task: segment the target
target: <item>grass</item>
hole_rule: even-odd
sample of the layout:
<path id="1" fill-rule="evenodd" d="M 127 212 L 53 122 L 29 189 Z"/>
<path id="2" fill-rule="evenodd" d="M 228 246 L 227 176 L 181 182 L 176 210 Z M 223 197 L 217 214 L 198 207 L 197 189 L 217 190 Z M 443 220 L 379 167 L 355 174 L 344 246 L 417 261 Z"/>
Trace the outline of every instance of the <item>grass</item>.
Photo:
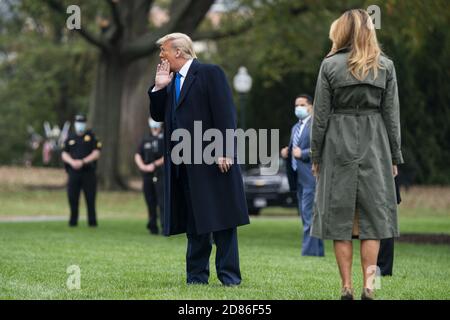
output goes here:
<path id="1" fill-rule="evenodd" d="M 243 282 L 239 288 L 223 288 L 216 277 L 212 256 L 210 286 L 185 286 L 185 236 L 167 238 L 149 235 L 145 230 L 145 221 L 137 218 L 102 220 L 99 229 L 88 229 L 83 222 L 77 229 L 69 229 L 64 222 L 0 223 L 0 299 L 334 299 L 338 297 L 339 279 L 330 241 L 326 242 L 326 258 L 301 257 L 300 252 L 300 225 L 297 219 L 256 218 L 252 220 L 252 224 L 239 230 L 240 251 Z M 450 290 L 450 249 L 446 246 L 415 245 L 399 243 L 396 248 L 394 277 L 381 279 L 381 289 L 377 291 L 378 299 L 448 299 Z M 78 265 L 81 270 L 81 290 L 67 290 L 66 285 L 67 277 L 66 268 L 71 265 Z M 356 243 L 354 267 L 355 284 L 357 291 L 361 290 L 361 281 L 358 248 Z"/>
<path id="2" fill-rule="evenodd" d="M 20 187 L 8 188 L 0 186 L 0 220 L 5 217 L 20 216 L 68 216 L 69 209 L 65 189 L 60 189 L 53 190 L 29 189 Z M 443 208 L 438 208 L 434 209 L 430 208 L 418 207 L 409 208 L 402 205 L 399 208 L 399 217 L 401 232 L 406 233 L 445 233 L 450 234 L 450 210 Z M 97 202 L 99 219 L 106 218 L 139 218 L 144 219 L 146 216 L 146 209 L 143 196 L 140 192 L 99 192 Z M 271 207 L 262 210 L 261 215 L 264 217 L 275 217 L 279 216 L 288 217 L 297 217 L 297 210 L 294 208 L 283 208 Z M 85 216 L 85 209 L 83 197 L 79 205 L 81 205 L 80 212 L 81 216 Z"/>
<path id="3" fill-rule="evenodd" d="M 94 230 L 86 227 L 84 202 L 81 208 L 82 220 L 79 227 L 74 229 L 68 228 L 66 221 L 25 222 L 4 222 L 12 218 L 43 216 L 68 217 L 68 206 L 64 188 L 50 189 L 35 188 L 37 184 L 55 187 L 55 183 L 47 183 L 47 170 L 24 172 L 18 169 L 10 170 L 0 166 L 0 299 L 337 299 L 340 285 L 338 273 L 330 241 L 326 241 L 326 258 L 301 257 L 300 253 L 301 239 L 300 221 L 295 209 L 269 208 L 263 210 L 261 217 L 253 218 L 251 225 L 239 228 L 239 244 L 243 282 L 238 288 L 224 288 L 217 279 L 214 266 L 214 251 L 211 257 L 211 276 L 209 286 L 186 286 L 185 281 L 185 258 L 186 240 L 184 235 L 167 238 L 149 235 L 146 231 L 146 210 L 142 194 L 138 192 L 99 192 L 97 203 L 100 227 Z M 424 245 L 396 243 L 394 276 L 381 279 L 381 289 L 376 292 L 379 299 L 450 299 L 450 247 L 443 245 Z M 401 232 L 436 233 L 450 233 L 449 188 L 413 189 L 406 193 L 399 214 Z M 67 290 L 66 283 L 68 276 L 66 268 L 77 264 L 81 269 L 81 290 Z M 358 250 L 360 245 L 355 241 L 354 260 L 354 274 L 356 293 L 361 291 L 361 276 Z M 64 181 L 61 172 L 52 170 L 48 176 L 59 185 Z"/>

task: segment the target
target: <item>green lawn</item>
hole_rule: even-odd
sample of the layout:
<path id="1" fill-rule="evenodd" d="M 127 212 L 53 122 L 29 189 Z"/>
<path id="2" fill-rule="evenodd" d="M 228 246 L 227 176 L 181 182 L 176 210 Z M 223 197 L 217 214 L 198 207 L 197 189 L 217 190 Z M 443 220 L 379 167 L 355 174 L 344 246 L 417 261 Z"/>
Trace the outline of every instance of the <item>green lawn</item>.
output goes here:
<path id="1" fill-rule="evenodd" d="M 68 216 L 69 209 L 66 194 L 63 189 L 53 190 L 31 190 L 20 188 L 6 188 L 0 186 L 0 222 L 3 217 L 20 216 Z M 450 211 L 443 208 L 439 209 L 421 208 L 406 209 L 400 206 L 399 211 L 400 226 L 401 232 L 434 233 L 445 233 L 450 234 Z M 97 203 L 99 218 L 140 218 L 144 219 L 146 216 L 146 209 L 143 197 L 140 192 L 99 192 Z M 262 216 L 270 216 L 297 217 L 297 210 L 292 208 L 282 208 L 273 207 L 262 210 Z M 85 216 L 84 198 L 81 198 L 80 209 L 81 217 Z"/>
<path id="2" fill-rule="evenodd" d="M 211 258 L 210 286 L 185 286 L 185 236 L 167 238 L 147 235 L 144 219 L 130 218 L 125 220 L 117 219 L 101 220 L 99 229 L 88 229 L 83 221 L 77 229 L 69 229 L 64 222 L 0 223 L 0 299 L 226 299 L 333 299 L 338 298 L 339 280 L 330 242 L 326 243 L 326 258 L 306 258 L 300 256 L 300 240 L 299 221 L 294 218 L 286 219 L 264 218 L 253 219 L 252 224 L 241 228 L 239 232 L 240 249 L 243 284 L 237 288 L 223 288 L 215 276 L 214 262 Z M 448 246 L 396 244 L 395 277 L 381 279 L 381 289 L 377 292 L 380 299 L 448 299 L 450 290 L 450 250 Z M 66 267 L 77 264 L 81 269 L 81 290 L 67 290 L 66 285 Z M 359 255 L 355 249 L 354 273 L 358 292 L 361 287 Z"/>
<path id="3" fill-rule="evenodd" d="M 82 221 L 77 229 L 68 228 L 65 221 L 43 222 L 0 222 L 0 299 L 274 299 L 337 299 L 340 285 L 337 267 L 332 253 L 331 242 L 326 241 L 326 258 L 307 258 L 300 255 L 301 238 L 300 223 L 295 210 L 271 208 L 262 211 L 262 217 L 252 219 L 252 224 L 239 229 L 240 254 L 243 284 L 236 288 L 224 288 L 216 278 L 213 255 L 211 259 L 211 277 L 209 286 L 185 286 L 185 251 L 186 241 L 184 236 L 166 238 L 159 236 L 150 236 L 145 229 L 146 220 L 145 205 L 141 194 L 136 192 L 100 192 L 98 200 L 98 206 L 100 227 L 95 229 L 86 228 L 84 205 L 81 209 Z M 394 277 L 381 279 L 381 288 L 377 293 L 379 299 L 450 299 L 450 247 L 442 245 L 419 245 L 396 243 Z M 64 190 L 44 190 L 10 189 L 3 187 L 0 191 L 0 220 L 16 216 L 68 216 L 68 207 Z M 448 210 L 415 209 L 411 210 L 400 209 L 401 232 L 417 232 L 450 233 L 450 227 Z M 67 290 L 66 285 L 67 275 L 66 270 L 69 265 L 78 265 L 81 269 L 81 290 Z M 361 283 L 358 247 L 356 242 L 354 267 L 355 285 L 358 294 L 361 289 Z M 277 215 L 288 216 L 281 219 Z"/>

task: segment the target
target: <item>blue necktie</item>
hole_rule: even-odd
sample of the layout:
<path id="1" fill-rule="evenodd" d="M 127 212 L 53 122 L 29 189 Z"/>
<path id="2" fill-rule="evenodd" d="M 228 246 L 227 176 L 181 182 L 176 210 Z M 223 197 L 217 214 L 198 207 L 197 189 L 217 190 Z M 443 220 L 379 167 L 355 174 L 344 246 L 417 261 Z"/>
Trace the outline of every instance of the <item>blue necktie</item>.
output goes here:
<path id="1" fill-rule="evenodd" d="M 175 84 L 176 95 L 175 98 L 176 104 L 178 104 L 178 102 L 181 90 L 181 79 L 182 75 L 180 73 L 176 73 Z"/>
<path id="2" fill-rule="evenodd" d="M 299 146 L 300 138 L 300 130 L 303 123 L 301 120 L 300 121 L 294 130 L 294 135 L 293 140 L 292 149 Z M 295 158 L 292 154 L 292 160 L 291 158 L 292 163 L 292 167 L 295 172 L 297 169 L 297 158 Z"/>

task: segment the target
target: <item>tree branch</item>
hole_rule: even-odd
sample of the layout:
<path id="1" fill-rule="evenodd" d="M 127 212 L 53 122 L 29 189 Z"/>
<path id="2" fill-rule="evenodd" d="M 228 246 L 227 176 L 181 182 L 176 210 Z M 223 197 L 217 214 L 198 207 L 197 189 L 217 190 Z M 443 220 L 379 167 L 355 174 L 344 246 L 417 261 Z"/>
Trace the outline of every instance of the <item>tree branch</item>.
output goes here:
<path id="1" fill-rule="evenodd" d="M 306 5 L 299 7 L 293 7 L 289 10 L 291 14 L 291 15 L 295 16 L 300 15 L 308 11 L 309 11 L 309 7 Z"/>
<path id="2" fill-rule="evenodd" d="M 123 33 L 123 25 L 121 20 L 119 11 L 117 5 L 117 1 L 119 0 L 106 0 L 110 8 L 114 23 L 114 30 L 111 37 L 111 42 L 114 43 L 120 38 Z"/>
<path id="3" fill-rule="evenodd" d="M 108 46 L 107 45 L 100 37 L 96 36 L 93 35 L 86 30 L 82 28 L 78 29 L 75 29 L 86 41 L 102 50 L 108 50 Z M 61 3 L 55 0 L 40 0 L 43 2 L 53 11 L 64 17 L 67 15 L 66 10 Z"/>
<path id="4" fill-rule="evenodd" d="M 122 52 L 126 61 L 132 61 L 148 55 L 156 51 L 158 48 L 155 42 L 161 37 L 169 33 L 176 32 L 183 32 L 189 34 L 193 32 L 198 26 L 215 0 L 186 0 L 182 2 L 175 0 L 173 0 L 171 7 L 171 14 L 170 21 L 157 30 L 146 34 L 125 46 Z"/>
<path id="5" fill-rule="evenodd" d="M 239 26 L 235 28 L 231 28 L 227 30 L 220 30 L 202 31 L 198 31 L 193 34 L 192 39 L 193 41 L 210 40 L 218 40 L 239 35 L 248 31 L 253 27 L 253 20 L 249 19 Z"/>

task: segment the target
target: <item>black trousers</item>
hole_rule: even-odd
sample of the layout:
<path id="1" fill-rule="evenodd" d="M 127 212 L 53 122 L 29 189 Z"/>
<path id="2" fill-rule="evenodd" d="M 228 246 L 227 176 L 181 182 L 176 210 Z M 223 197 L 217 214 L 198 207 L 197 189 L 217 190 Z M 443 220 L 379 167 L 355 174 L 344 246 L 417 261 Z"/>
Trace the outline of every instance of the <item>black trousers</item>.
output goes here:
<path id="1" fill-rule="evenodd" d="M 95 171 L 91 170 L 89 171 L 69 172 L 67 190 L 70 209 L 71 214 L 70 215 L 69 225 L 74 226 L 78 225 L 79 207 L 79 201 L 81 190 L 83 190 L 86 202 L 88 215 L 88 222 L 89 226 L 96 226 L 97 224 L 95 202 L 96 196 L 97 180 L 96 176 Z"/>
<path id="2" fill-rule="evenodd" d="M 164 206 L 164 190 L 163 177 L 157 177 L 157 182 L 153 181 L 154 175 L 143 175 L 143 191 L 148 211 L 149 219 L 147 226 L 149 230 L 154 232 L 158 232 L 157 215 L 157 207 L 159 207 L 160 215 L 160 219 L 161 227 L 163 226 Z"/>
<path id="3" fill-rule="evenodd" d="M 379 251 L 377 264 L 380 269 L 381 276 L 392 276 L 393 267 L 394 253 L 394 238 L 391 238 L 387 239 L 382 239 L 380 242 L 380 249 Z"/>
<path id="4" fill-rule="evenodd" d="M 239 259 L 237 233 L 237 229 L 233 228 L 204 234 L 197 234 L 196 230 L 187 175 L 184 166 L 180 166 L 180 170 L 179 181 L 182 186 L 182 190 L 187 209 L 186 215 L 187 227 L 187 242 L 186 262 L 187 284 L 207 284 L 209 277 L 209 262 L 213 241 L 216 246 L 216 256 L 215 263 L 217 275 L 222 284 L 227 285 L 237 285 L 241 283 L 241 276 L 239 264 Z"/>

